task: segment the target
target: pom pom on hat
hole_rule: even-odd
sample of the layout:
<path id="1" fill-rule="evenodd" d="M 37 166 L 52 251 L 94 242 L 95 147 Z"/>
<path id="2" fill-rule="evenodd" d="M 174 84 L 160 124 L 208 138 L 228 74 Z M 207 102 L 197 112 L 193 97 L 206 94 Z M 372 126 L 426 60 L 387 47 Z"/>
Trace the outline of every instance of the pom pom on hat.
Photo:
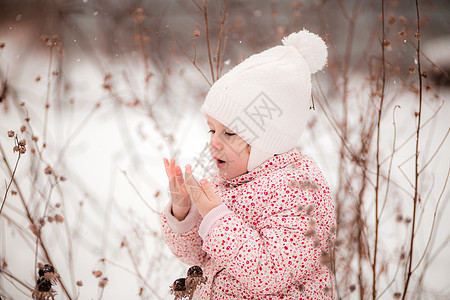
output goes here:
<path id="1" fill-rule="evenodd" d="M 326 62 L 327 54 L 327 49 L 325 43 L 321 37 L 304 29 L 301 32 L 292 33 L 287 37 L 282 40 L 283 45 L 288 46 L 294 46 L 299 52 L 303 57 L 307 63 L 309 67 L 311 74 L 313 74 L 322 69 Z"/>

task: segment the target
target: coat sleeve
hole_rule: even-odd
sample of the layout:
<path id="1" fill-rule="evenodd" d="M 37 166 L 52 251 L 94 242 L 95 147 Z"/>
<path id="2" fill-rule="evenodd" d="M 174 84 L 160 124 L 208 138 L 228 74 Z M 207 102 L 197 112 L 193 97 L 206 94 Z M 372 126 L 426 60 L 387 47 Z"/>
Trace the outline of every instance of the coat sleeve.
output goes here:
<path id="1" fill-rule="evenodd" d="M 320 258 L 326 250 L 333 234 L 331 228 L 334 221 L 334 209 L 326 182 L 320 178 L 310 184 L 301 184 L 307 181 L 303 176 L 294 178 L 298 184 L 293 186 L 292 181 L 287 178 L 277 186 L 268 186 L 266 190 L 258 190 L 252 197 L 266 195 L 264 212 L 259 218 L 256 226 L 250 226 L 240 217 L 236 214 L 229 215 L 223 218 L 221 223 L 212 229 L 209 235 L 204 241 L 203 248 L 212 258 L 251 291 L 255 293 L 270 294 L 282 290 L 296 281 L 304 279 L 322 267 Z"/>
<path id="2" fill-rule="evenodd" d="M 180 222 L 175 219 L 171 214 L 169 209 L 170 205 L 170 201 L 168 205 L 161 214 L 160 217 L 162 227 L 162 231 L 166 244 L 172 253 L 183 262 L 190 265 L 202 265 L 203 263 L 208 257 L 207 253 L 201 249 L 203 242 L 198 233 L 198 230 L 201 219 L 194 205 L 192 203 L 190 212 L 184 221 Z"/>

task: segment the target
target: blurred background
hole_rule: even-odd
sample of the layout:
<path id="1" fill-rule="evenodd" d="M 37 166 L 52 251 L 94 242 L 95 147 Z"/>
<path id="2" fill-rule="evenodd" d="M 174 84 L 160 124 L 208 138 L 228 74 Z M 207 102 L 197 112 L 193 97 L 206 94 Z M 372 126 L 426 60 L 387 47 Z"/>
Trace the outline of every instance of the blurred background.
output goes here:
<path id="1" fill-rule="evenodd" d="M 336 246 L 332 264 L 338 297 L 344 299 L 372 298 L 445 299 L 450 297 L 447 269 L 450 264 L 448 205 L 449 199 L 449 143 L 450 1 L 443 0 L 414 2 L 405 0 L 269 1 L 148 1 L 90 0 L 0 1 L 0 142 L 2 157 L 0 168 L 2 210 L 0 214 L 0 295 L 2 299 L 30 299 L 35 288 L 39 263 L 52 264 L 62 277 L 55 287 L 59 299 L 170 299 L 169 287 L 175 279 L 185 276 L 188 266 L 177 261 L 164 244 L 159 227 L 159 213 L 167 203 L 167 182 L 161 158 L 173 157 L 183 166 L 188 163 L 194 166 L 197 179 L 214 175 L 207 149 L 208 128 L 199 109 L 211 84 L 228 70 L 250 55 L 279 44 L 282 37 L 305 28 L 320 35 L 327 43 L 329 56 L 327 69 L 313 76 L 313 92 L 308 128 L 298 145 L 299 149 L 316 160 L 330 182 L 338 221 Z"/>

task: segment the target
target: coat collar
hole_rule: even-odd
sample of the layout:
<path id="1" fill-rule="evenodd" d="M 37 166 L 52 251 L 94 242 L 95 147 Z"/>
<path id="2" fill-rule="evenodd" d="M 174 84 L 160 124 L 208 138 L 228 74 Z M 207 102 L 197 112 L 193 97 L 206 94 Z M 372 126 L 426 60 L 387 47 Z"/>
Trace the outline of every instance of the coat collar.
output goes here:
<path id="1" fill-rule="evenodd" d="M 273 157 L 263 163 L 251 171 L 236 177 L 232 179 L 227 179 L 220 175 L 220 182 L 225 186 L 236 187 L 256 179 L 283 168 L 298 161 L 300 158 L 301 154 L 296 148 L 279 155 Z"/>

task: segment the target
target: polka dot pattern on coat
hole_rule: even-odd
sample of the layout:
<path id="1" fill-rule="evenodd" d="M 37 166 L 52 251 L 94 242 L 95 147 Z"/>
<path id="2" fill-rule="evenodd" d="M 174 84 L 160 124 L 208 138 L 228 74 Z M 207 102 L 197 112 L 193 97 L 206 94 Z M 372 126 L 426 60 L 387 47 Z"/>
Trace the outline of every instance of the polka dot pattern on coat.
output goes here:
<path id="1" fill-rule="evenodd" d="M 171 251 L 184 262 L 190 265 L 201 265 L 209 281 L 197 290 L 194 299 L 332 299 L 333 292 L 333 279 L 327 265 L 335 236 L 335 221 L 334 208 L 329 187 L 322 173 L 314 161 L 294 148 L 290 151 L 272 158 L 252 171 L 231 180 L 216 176 L 212 183 L 216 193 L 227 207 L 235 213 L 225 216 L 218 225 L 212 229 L 208 237 L 203 241 L 198 234 L 198 227 L 200 223 L 187 233 L 182 235 L 172 232 L 163 214 L 161 220 L 166 243 Z"/>

